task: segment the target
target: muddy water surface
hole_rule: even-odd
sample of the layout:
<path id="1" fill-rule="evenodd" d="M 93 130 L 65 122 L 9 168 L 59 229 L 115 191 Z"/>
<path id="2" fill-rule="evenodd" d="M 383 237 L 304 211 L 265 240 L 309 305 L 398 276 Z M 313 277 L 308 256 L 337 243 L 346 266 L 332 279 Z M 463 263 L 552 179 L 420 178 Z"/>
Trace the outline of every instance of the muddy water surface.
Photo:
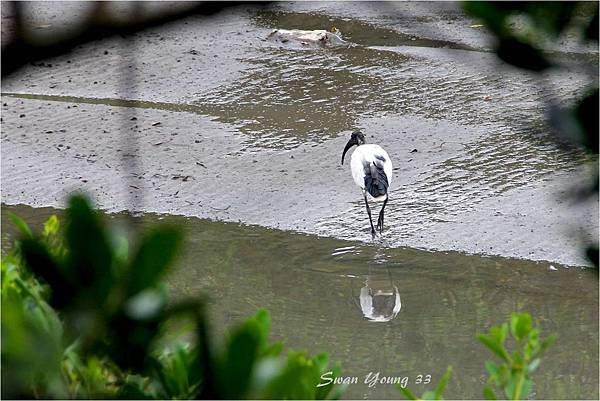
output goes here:
<path id="1" fill-rule="evenodd" d="M 408 376 L 413 380 L 419 375 L 431 375 L 435 383 L 448 365 L 454 366 L 454 374 L 445 398 L 482 398 L 481 389 L 486 378 L 483 361 L 494 358 L 475 340 L 475 334 L 499 323 L 513 311 L 529 311 L 544 334 L 557 333 L 558 340 L 548 353 L 535 377 L 534 397 L 538 399 L 583 398 L 594 399 L 598 398 L 598 276 L 592 270 L 511 259 L 471 256 L 455 253 L 427 252 L 318 237 L 243 225 L 172 216 L 148 215 L 135 220 L 140 227 L 164 222 L 180 226 L 186 233 L 185 249 L 168 281 L 173 297 L 209 295 L 215 331 L 219 332 L 262 307 L 268 308 L 273 318 L 272 339 L 284 341 L 287 346 L 316 352 L 328 351 L 334 361 L 341 361 L 346 376 L 358 376 L 362 383 L 349 386 L 345 398 L 399 398 L 393 386 L 380 384 L 371 388 L 362 382 L 369 372 L 380 372 L 381 376 Z M 2 248 L 4 252 L 15 237 L 15 231 L 7 217 L 8 210 L 17 213 L 37 229 L 55 209 L 2 205 Z M 374 316 L 365 304 L 370 293 L 375 314 L 392 320 L 385 322 L 372 322 L 364 315 Z M 111 222 L 123 220 L 121 215 L 110 215 Z M 422 391 L 425 387 L 412 385 L 415 390 Z"/>

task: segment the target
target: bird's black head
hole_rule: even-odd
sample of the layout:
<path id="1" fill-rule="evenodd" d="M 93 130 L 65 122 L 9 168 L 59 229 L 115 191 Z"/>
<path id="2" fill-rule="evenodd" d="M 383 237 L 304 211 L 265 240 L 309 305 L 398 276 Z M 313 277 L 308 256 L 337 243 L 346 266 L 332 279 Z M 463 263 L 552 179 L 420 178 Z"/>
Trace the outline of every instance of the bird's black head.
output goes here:
<path id="1" fill-rule="evenodd" d="M 351 147 L 355 145 L 358 146 L 366 143 L 365 137 L 363 133 L 362 132 L 357 130 L 352 133 L 350 139 L 346 145 L 343 152 L 342 157 L 342 165 L 344 161 L 344 157 L 346 153 Z"/>

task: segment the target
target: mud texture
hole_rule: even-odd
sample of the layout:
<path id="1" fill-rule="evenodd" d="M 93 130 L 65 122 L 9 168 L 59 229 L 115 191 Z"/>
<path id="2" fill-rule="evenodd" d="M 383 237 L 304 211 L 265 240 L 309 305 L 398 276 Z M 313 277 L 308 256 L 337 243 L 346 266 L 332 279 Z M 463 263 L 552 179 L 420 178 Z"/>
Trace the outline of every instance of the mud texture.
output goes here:
<path id="1" fill-rule="evenodd" d="M 28 67 L 2 83 L 2 203 L 62 207 L 67 193 L 78 188 L 90 192 L 101 209 L 164 213 L 239 222 L 353 240 L 372 242 L 360 191 L 354 186 L 347 166 L 339 166 L 341 153 L 350 131 L 361 127 L 370 142 L 382 144 L 395 162 L 385 233 L 374 242 L 379 245 L 507 256 L 585 266 L 582 246 L 598 237 L 598 202 L 574 203 L 570 195 L 594 162 L 579 152 L 557 148 L 544 121 L 544 108 L 550 99 L 568 99 L 581 92 L 589 79 L 581 61 L 598 55 L 577 47 L 569 36 L 553 50 L 569 62 L 542 81 L 532 75 L 501 65 L 490 51 L 490 38 L 453 4 L 375 3 L 284 3 L 267 10 L 233 9 L 212 18 L 190 18 L 182 23 L 140 33 L 126 47 L 121 39 L 110 39 L 80 47 L 71 54 Z M 355 47 L 302 49 L 266 40 L 272 29 L 330 29 L 334 27 Z M 31 18 L 44 30 L 52 30 L 72 15 L 80 16 L 85 4 L 31 3 Z"/>

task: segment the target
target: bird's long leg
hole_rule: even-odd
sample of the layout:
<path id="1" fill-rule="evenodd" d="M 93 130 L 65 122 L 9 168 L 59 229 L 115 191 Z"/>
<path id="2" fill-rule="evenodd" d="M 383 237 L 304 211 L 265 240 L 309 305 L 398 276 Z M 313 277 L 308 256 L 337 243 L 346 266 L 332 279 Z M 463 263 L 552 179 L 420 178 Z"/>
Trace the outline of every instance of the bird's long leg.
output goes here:
<path id="1" fill-rule="evenodd" d="M 368 202 L 366 194 L 366 191 L 363 190 L 363 194 L 366 206 L 367 212 L 369 217 L 371 228 L 371 232 L 374 236 L 375 232 L 375 229 L 373 225 L 371 214 L 371 211 Z"/>
<path id="2" fill-rule="evenodd" d="M 387 194 L 386 193 L 386 197 L 382 206 L 382 208 L 379 214 L 378 222 L 377 225 L 378 230 L 379 228 L 380 234 L 383 230 L 384 218 L 384 210 L 389 198 Z"/>

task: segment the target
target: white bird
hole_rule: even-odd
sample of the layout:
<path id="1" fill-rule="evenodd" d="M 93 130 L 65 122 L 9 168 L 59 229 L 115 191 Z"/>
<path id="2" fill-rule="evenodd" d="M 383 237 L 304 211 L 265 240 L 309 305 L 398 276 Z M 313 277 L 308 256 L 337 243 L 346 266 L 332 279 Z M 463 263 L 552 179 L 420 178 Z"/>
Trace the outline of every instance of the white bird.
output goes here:
<path id="1" fill-rule="evenodd" d="M 372 144 L 367 144 L 363 133 L 359 131 L 355 131 L 346 145 L 342 155 L 342 166 L 344 161 L 344 157 L 347 151 L 353 146 L 357 146 L 351 157 L 351 170 L 354 181 L 362 190 L 371 226 L 371 232 L 375 236 L 375 230 L 371 216 L 371 212 L 367 198 L 367 192 L 376 201 L 383 201 L 383 205 L 379 214 L 377 228 L 381 233 L 383 230 L 384 214 L 384 210 L 388 200 L 388 189 L 391 183 L 392 175 L 392 163 L 386 151 L 378 145 Z"/>

